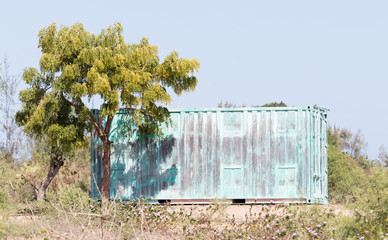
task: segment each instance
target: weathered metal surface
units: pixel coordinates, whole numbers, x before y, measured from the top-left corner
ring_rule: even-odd
[[[155,200],[168,200],[182,202],[215,199],[249,199],[249,201],[267,202],[278,199],[288,202],[327,203],[327,110],[315,107],[295,108],[259,108],[183,110],[171,111],[172,125],[163,129],[165,135],[162,139],[152,138],[141,139],[134,135],[129,138],[121,137],[117,128],[122,122],[123,114],[117,114],[114,119],[110,136],[113,141],[111,167],[111,197],[126,200],[141,196]],[[92,143],[92,197],[98,197],[98,189],[102,172],[101,167],[102,151],[97,147],[99,142],[94,139]]]

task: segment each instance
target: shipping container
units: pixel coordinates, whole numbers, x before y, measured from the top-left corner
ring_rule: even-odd
[[[144,136],[140,137],[136,133],[124,138],[119,129],[128,117],[125,112],[120,112],[114,117],[109,138],[113,141],[111,152],[111,176],[110,197],[115,199],[130,200],[141,196],[155,202],[188,203],[203,203],[221,199],[237,203],[253,203],[282,202],[315,203],[328,204],[327,175],[327,109],[309,106],[307,107],[244,108],[228,108],[171,110],[171,125],[162,126],[164,135],[160,137]],[[91,162],[92,198],[99,198],[98,189],[102,175],[102,153],[99,140],[93,137],[91,147]]]

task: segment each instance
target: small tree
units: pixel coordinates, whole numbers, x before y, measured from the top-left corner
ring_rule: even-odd
[[[69,105],[62,97],[62,92],[52,87],[56,79],[53,73],[47,74],[41,74],[36,69],[30,68],[24,69],[23,77],[24,81],[31,87],[20,92],[20,99],[23,104],[22,109],[16,113],[16,121],[20,126],[24,126],[24,131],[28,136],[37,138],[41,140],[45,140],[50,149],[50,167],[46,179],[42,181],[38,187],[34,187],[38,201],[42,201],[49,185],[60,169],[63,165],[67,154],[75,150],[76,146],[81,146],[84,142],[84,132],[87,127],[85,120],[79,113],[80,109]]]
[[[33,103],[36,109],[43,105],[42,101],[47,98],[57,101],[60,106],[67,109],[73,107],[75,111],[66,111],[63,118],[68,120],[70,116],[76,116],[78,125],[71,130],[81,132],[91,126],[96,130],[103,146],[103,177],[101,183],[101,197],[103,202],[109,199],[110,177],[110,155],[112,141],[108,138],[113,118],[117,111],[121,109],[129,111],[132,116],[131,120],[137,127],[139,131],[149,134],[156,134],[160,132],[159,124],[169,119],[169,111],[164,105],[171,103],[171,98],[166,89],[170,87],[179,96],[182,92],[193,91],[197,84],[197,80],[193,73],[199,69],[199,61],[195,59],[188,59],[178,58],[178,53],[175,51],[170,54],[160,63],[156,46],[150,45],[147,39],[143,38],[139,44],[129,44],[124,42],[122,25],[118,24],[109,27],[97,35],[91,34],[85,30],[82,24],[78,23],[70,27],[57,27],[55,23],[39,31],[39,46],[42,52],[40,63],[42,74],[48,77],[47,91],[33,85],[31,92],[43,91],[43,96]],[[95,96],[99,96],[103,102],[100,108],[100,116],[105,119],[103,123],[96,118],[87,106],[85,101]],[[60,136],[66,132],[61,132],[62,124],[58,124],[49,128],[48,134]],[[31,122],[40,121],[45,122],[43,113],[36,118],[34,114],[24,120]],[[25,73],[35,76],[37,71],[29,68]],[[25,79],[35,79],[30,77]]]
[[[364,154],[365,148],[366,150],[367,143],[360,129],[356,132],[352,132],[352,131],[345,128],[341,129],[335,127],[329,127],[329,131],[332,136],[333,141],[341,148],[342,152],[350,155],[357,163],[361,168],[367,169],[371,166],[371,162],[366,158],[368,157]]]
[[[16,90],[18,86],[19,82],[19,78],[17,76],[10,74],[9,69],[9,64],[6,57],[4,57],[2,67],[2,69],[0,64],[0,95],[1,125],[0,130],[4,133],[5,137],[4,142],[2,142],[0,147],[5,159],[9,162],[14,162],[15,156],[17,152],[18,148],[18,142],[20,142],[20,139],[18,139],[18,133],[20,133],[14,119],[14,115],[16,110],[15,105]]]
[[[383,145],[381,145],[379,149],[378,158],[378,159],[383,167],[388,167],[388,152],[385,146]]]
[[[287,107],[287,106],[282,100],[281,102],[277,103],[279,102],[274,102],[263,104],[265,105],[257,106],[260,107]]]

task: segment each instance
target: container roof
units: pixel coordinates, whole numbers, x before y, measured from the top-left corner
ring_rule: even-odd
[[[170,112],[207,112],[211,111],[215,112],[219,111],[224,112],[229,112],[250,111],[292,111],[305,110],[314,109],[326,112],[330,110],[328,109],[316,106],[307,106],[305,107],[249,107],[229,108],[201,108],[181,109],[169,109]]]
[[[330,110],[325,108],[320,107],[313,105],[315,106],[295,107],[250,107],[228,108],[199,108],[177,109],[169,109],[170,112],[218,112],[216,111],[225,112],[234,112],[253,111],[295,111],[302,110],[300,111],[306,110],[315,109],[319,111],[326,112]],[[100,109],[91,109],[92,112],[98,113]],[[120,111],[116,113],[125,113],[125,111],[121,110]]]

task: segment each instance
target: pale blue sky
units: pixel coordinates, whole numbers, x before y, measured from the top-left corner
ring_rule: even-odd
[[[367,150],[371,159],[377,156],[379,146],[383,144],[388,146],[388,114],[387,110],[388,68],[388,0],[373,1],[339,0],[313,1],[128,1],[6,1],[2,0],[0,19],[0,57],[7,55],[13,74],[21,73],[23,68],[27,66],[38,67],[40,51],[37,47],[39,30],[53,22],[62,25],[71,25],[76,22],[81,22],[89,32],[99,33],[101,29],[120,21],[124,28],[125,40],[130,43],[137,42],[144,36],[149,38],[151,43],[159,46],[161,58],[176,49],[182,57],[198,58],[202,64],[198,75],[199,83],[196,92],[174,98],[171,108],[191,108],[214,107],[222,100],[227,100],[237,104],[256,105],[281,100],[292,106],[303,106],[316,104],[329,109],[329,123],[355,130],[361,128],[369,144]]]

